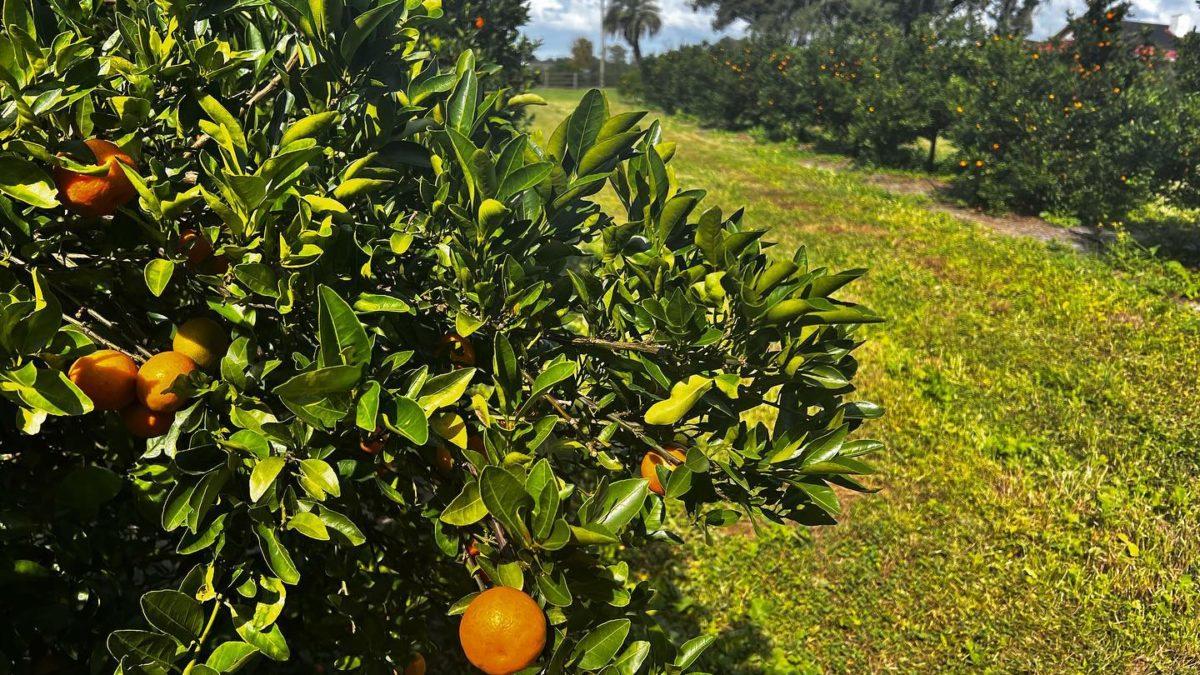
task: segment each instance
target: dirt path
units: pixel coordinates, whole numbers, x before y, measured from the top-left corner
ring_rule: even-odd
[[[1093,252],[1099,250],[1111,235],[1096,228],[1079,226],[1068,228],[1053,225],[1040,218],[1010,214],[997,216],[947,203],[940,199],[949,187],[945,182],[935,178],[882,173],[863,173],[864,181],[894,194],[928,197],[930,210],[946,213],[963,220],[979,224],[1007,236],[1031,238],[1048,243],[1058,243],[1082,252]],[[835,172],[853,170],[853,163],[847,159],[814,159],[801,160],[802,164],[810,168]]]

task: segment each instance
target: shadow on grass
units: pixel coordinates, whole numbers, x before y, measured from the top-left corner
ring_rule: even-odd
[[[1200,268],[1200,213],[1183,211],[1168,211],[1150,214],[1144,217],[1131,218],[1126,228],[1130,235],[1141,245],[1150,249],[1155,249],[1158,257],[1177,261],[1186,267],[1195,269]]]
[[[708,620],[712,609],[688,593],[685,574],[687,563],[681,550],[667,544],[654,544],[640,552],[638,563],[655,581],[663,609],[656,616],[674,644],[679,645],[693,638],[712,632]],[[690,670],[733,675],[777,675],[800,672],[775,647],[774,643],[754,619],[747,614],[739,618],[716,635],[716,640],[703,654]]]

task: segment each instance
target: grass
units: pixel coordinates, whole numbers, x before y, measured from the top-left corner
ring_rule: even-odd
[[[869,430],[889,445],[873,483],[881,492],[849,501],[841,525],[817,530],[777,527],[755,535],[734,527],[706,547],[697,535],[681,556],[658,567],[676,586],[674,626],[725,633],[702,665],[718,673],[986,671],[1171,672],[1200,669],[1200,539],[1195,530],[1200,518],[1200,315],[1102,258],[999,235],[928,209],[919,199],[892,195],[865,183],[860,175],[805,167],[799,150],[666,117],[666,137],[679,145],[674,167],[685,184],[709,189],[708,203],[748,207],[748,223],[769,228],[783,250],[806,244],[817,263],[837,268],[868,266],[873,271],[853,288],[857,298],[890,319],[872,330],[862,354],[861,392],[889,409]],[[571,109],[581,92],[551,91],[533,126],[546,135]]]

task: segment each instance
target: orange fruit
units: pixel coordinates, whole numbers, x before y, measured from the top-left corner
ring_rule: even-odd
[[[439,445],[436,452],[435,461],[435,465],[438,471],[443,474],[448,474],[452,472],[454,468],[455,461],[453,456],[447,448]]]
[[[173,350],[190,358],[200,367],[207,370],[215,368],[229,348],[229,337],[221,325],[211,319],[199,317],[190,319],[178,327],[172,345]]]
[[[133,436],[144,439],[156,438],[164,435],[170,430],[175,418],[175,412],[155,412],[138,403],[133,403],[121,411],[121,418],[126,428]]]
[[[180,253],[185,256],[187,269],[203,274],[210,274],[221,275],[228,271],[229,265],[228,259],[223,256],[214,256],[214,249],[212,244],[206,236],[201,231],[194,229],[186,229],[181,232],[178,247]]]
[[[534,663],[545,648],[547,627],[545,616],[538,604],[526,593],[510,587],[495,587],[481,593],[471,601],[464,614],[459,629],[460,643],[467,659],[487,675],[510,675]]]
[[[128,355],[114,350],[100,350],[76,360],[71,367],[68,374],[69,379],[92,400],[96,410],[120,410],[133,402],[136,395],[136,390],[138,367]]]
[[[457,333],[448,333],[441,338],[439,345],[439,353],[448,356],[452,363],[463,366],[475,366],[475,351],[471,342]]]
[[[111,142],[93,138],[84,142],[95,157],[96,164],[109,167],[107,173],[99,175],[82,174],[60,167],[54,168],[54,177],[60,200],[67,209],[86,216],[99,217],[114,214],[116,210],[136,197],[137,192],[117,162],[136,168],[136,164],[131,157]]]
[[[417,653],[404,669],[403,675],[425,675],[426,671],[426,665],[425,660],[422,654]]]
[[[665,458],[655,452],[648,452],[643,457],[640,468],[642,477],[649,483],[649,490],[661,496],[665,494],[665,490],[657,474],[656,467],[661,465],[666,466],[668,470],[672,470],[673,466],[667,465]],[[673,444],[667,444],[663,449],[682,462],[686,457],[681,446]]]
[[[476,541],[472,539],[468,544],[466,550],[466,554],[472,559],[476,557],[480,554],[480,550]]]
[[[142,404],[153,412],[175,412],[186,402],[186,398],[174,392],[170,391],[178,378],[185,376],[197,370],[197,364],[190,358],[177,352],[169,351],[155,355],[145,362],[137,374],[137,395]]]
[[[486,449],[484,441],[481,436],[469,436],[467,444],[467,448],[480,453],[485,453]]]

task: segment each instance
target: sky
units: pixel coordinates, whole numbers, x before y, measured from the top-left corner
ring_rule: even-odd
[[[551,58],[568,55],[571,42],[582,35],[599,44],[599,0],[530,0],[531,19],[523,33],[543,43],[537,54],[539,58]],[[644,42],[642,47],[647,54],[701,41],[717,39],[725,35],[741,35],[744,29],[736,26],[720,33],[711,28],[711,14],[692,12],[686,0],[660,0],[664,26],[660,34]],[[1194,24],[1200,24],[1200,13],[1195,0],[1133,0],[1132,19],[1170,24],[1173,15],[1184,14],[1191,16]],[[1040,38],[1056,33],[1064,26],[1067,10],[1081,11],[1085,0],[1045,0],[1035,17],[1034,38]]]

